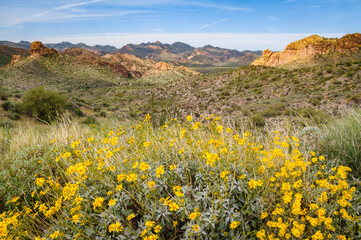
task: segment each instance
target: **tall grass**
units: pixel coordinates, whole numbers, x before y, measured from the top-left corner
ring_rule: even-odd
[[[27,121],[15,128],[0,128],[0,171],[8,167],[11,164],[13,156],[25,149],[34,146],[40,146],[47,147],[53,139],[57,140],[58,144],[64,144],[68,142],[70,137],[74,137],[77,138],[90,132],[91,128],[87,125],[83,125],[66,117],[64,117],[57,122],[51,125],[40,124],[30,120]]]
[[[346,115],[341,118],[336,119],[332,120],[327,124],[323,126],[322,131],[322,136],[319,143],[319,148],[320,152],[324,153],[328,158],[350,167],[353,171],[353,175],[359,179],[361,176],[361,170],[360,166],[361,162],[361,110],[349,110]]]

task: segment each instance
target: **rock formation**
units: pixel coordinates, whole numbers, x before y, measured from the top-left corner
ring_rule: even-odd
[[[53,54],[58,53],[55,49],[52,48],[50,49],[46,47],[40,41],[36,41],[31,43],[31,58],[34,58],[44,56],[49,54]]]
[[[18,62],[23,56],[19,55],[13,55],[11,60],[11,64],[14,64]]]
[[[313,35],[309,37],[288,44],[286,48],[281,52],[273,52],[268,49],[264,50],[261,58],[256,59],[251,65],[259,65],[270,66],[272,67],[286,64],[296,60],[306,61],[312,59],[316,55],[322,55],[326,54],[330,52],[339,52],[343,53],[347,52],[356,51],[361,48],[361,33],[356,33],[354,34],[348,34],[344,36],[339,39],[335,38],[324,38],[317,35]]]
[[[170,68],[172,67],[168,64],[164,62],[159,62],[155,64],[155,69],[157,70],[161,70],[163,71],[172,69]]]

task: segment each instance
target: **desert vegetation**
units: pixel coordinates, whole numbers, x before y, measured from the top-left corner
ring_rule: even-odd
[[[361,119],[360,102],[361,64],[359,51],[352,55],[334,52],[313,58],[309,65],[294,61],[281,67],[247,66],[236,68],[223,66],[202,68],[202,75],[188,69],[119,54],[103,57],[82,49],[68,50],[62,54],[38,44],[42,48],[31,50],[32,57],[19,57],[10,65],[0,68],[0,239],[32,239],[39,240],[62,239],[257,239],[304,239],[313,240],[336,239],[361,239],[361,198],[360,181]]]
[[[0,177],[2,182],[1,193],[0,238],[8,239],[175,239],[356,239],[360,236],[360,174],[357,170],[359,134],[348,135],[349,147],[342,145],[346,133],[357,131],[361,112],[352,110],[348,115],[317,127],[297,125],[286,123],[255,127],[251,121],[245,121],[240,124],[217,116],[189,116],[185,119],[168,119],[161,127],[154,127],[152,122],[157,121],[148,115],[136,124],[112,121],[89,125],[80,124],[65,118],[46,127],[37,129],[32,125],[10,131],[1,127],[2,170]]]

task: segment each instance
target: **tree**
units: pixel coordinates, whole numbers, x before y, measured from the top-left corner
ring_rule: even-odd
[[[62,95],[55,91],[46,90],[43,85],[39,87],[35,88],[29,90],[23,94],[21,106],[23,113],[29,116],[34,117],[47,122],[50,122],[56,118],[60,114],[65,110],[68,104],[67,100],[67,96]]]

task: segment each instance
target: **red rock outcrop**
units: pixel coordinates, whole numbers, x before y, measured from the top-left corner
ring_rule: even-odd
[[[13,55],[11,60],[11,64],[14,64],[18,62],[23,56],[19,55]]]
[[[341,52],[348,52],[358,50],[361,48],[361,33],[356,33],[354,34],[348,34],[344,36],[339,39],[335,38],[324,38],[317,35],[313,35],[309,37],[288,44],[286,48],[281,52],[273,52],[268,49],[264,50],[261,58],[256,59],[251,65],[259,65],[270,66],[272,67],[286,64],[296,60],[305,60],[312,59],[315,55],[322,54],[320,55],[326,54],[332,51]]]
[[[46,47],[40,41],[36,41],[31,43],[31,57],[34,58],[39,57],[50,54],[54,54],[59,53],[54,49],[52,48],[50,49]]]
[[[159,62],[155,64],[155,69],[157,70],[161,70],[163,71],[172,69],[170,68],[172,67],[168,64],[164,62]]]

